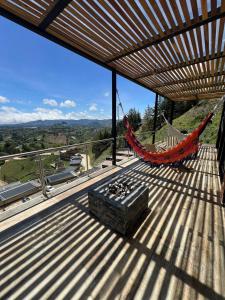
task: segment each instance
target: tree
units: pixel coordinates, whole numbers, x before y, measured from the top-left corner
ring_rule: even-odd
[[[128,116],[128,120],[132,127],[133,127],[134,131],[137,131],[141,125],[141,116],[139,112],[139,110],[138,112],[135,108],[131,108],[133,109],[130,109],[127,115]]]
[[[121,136],[124,135],[125,129],[123,120],[119,120],[117,123],[117,136]]]
[[[22,143],[22,150],[23,152],[27,152],[31,151],[31,146],[30,148],[29,144],[24,143],[23,145]]]
[[[153,127],[154,111],[155,110],[148,105],[145,110],[143,118],[142,130],[145,131],[151,131]]]
[[[6,152],[8,154],[14,154],[19,152],[19,149],[17,149],[15,143],[12,141],[6,141],[3,148],[3,152]]]
[[[100,142],[93,144],[92,149],[93,154],[94,152],[95,159],[101,155],[103,151],[110,147],[111,143],[112,142],[106,141],[102,142]],[[110,129],[106,128],[99,130],[96,134],[94,138],[94,140],[102,140],[111,138],[111,133]]]

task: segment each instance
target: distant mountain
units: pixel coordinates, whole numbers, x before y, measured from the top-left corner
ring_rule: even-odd
[[[110,127],[111,125],[111,119],[106,119],[102,120],[96,119],[90,119],[70,120],[66,120],[60,119],[58,120],[42,120],[32,121],[24,123],[16,124],[4,124],[0,125],[2,127],[47,127],[56,125],[69,126],[85,126],[98,128],[101,127]]]

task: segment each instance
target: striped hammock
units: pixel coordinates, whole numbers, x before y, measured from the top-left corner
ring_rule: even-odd
[[[124,116],[124,125],[127,130],[125,136],[125,138],[130,146],[136,152],[139,157],[143,158],[143,160],[151,164],[152,166],[169,165],[177,166],[178,165],[186,160],[191,159],[198,152],[199,146],[199,138],[201,134],[204,130],[212,118],[215,113],[211,112],[206,117],[194,131],[188,135],[181,141],[178,144],[171,148],[162,152],[155,152],[147,151],[143,145],[139,142],[135,135],[131,125],[130,125],[128,120],[126,116]]]

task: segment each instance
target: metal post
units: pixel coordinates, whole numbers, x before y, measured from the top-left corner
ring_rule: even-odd
[[[222,203],[224,207],[225,205],[225,174],[223,180],[223,185],[222,198]]]
[[[155,96],[155,103],[154,114],[153,129],[152,140],[152,144],[156,143],[155,142],[155,134],[157,125],[157,121],[158,107],[158,93],[156,93]]]
[[[170,108],[170,112],[169,121],[172,126],[174,112],[175,102],[170,100],[171,104]]]
[[[225,100],[224,102],[222,112],[220,122],[218,133],[217,135],[216,148],[219,149],[220,144],[222,136],[222,133],[224,125],[222,124],[224,124],[225,114]]]
[[[116,88],[117,90],[116,83],[116,73],[113,69],[112,74],[112,136],[113,140],[112,149],[112,164],[115,165],[116,165],[116,138],[117,134],[116,125]]]
[[[38,162],[40,175],[40,179],[42,188],[42,192],[44,196],[47,196],[46,191],[45,175],[44,173],[43,164],[41,157],[41,155],[38,155]]]
[[[89,169],[89,165],[88,160],[89,158],[88,153],[88,149],[87,144],[85,148],[87,149],[85,149],[86,151],[86,171],[90,170]]]

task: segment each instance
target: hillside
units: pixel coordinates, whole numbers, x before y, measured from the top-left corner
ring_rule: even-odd
[[[208,101],[200,101],[199,103],[184,114],[178,118],[174,120],[173,125],[180,130],[187,130],[188,133],[194,130],[209,112],[211,112],[218,101],[216,100],[212,100]],[[215,144],[216,142],[217,134],[221,116],[222,104],[221,102],[220,108],[218,112],[213,119],[212,123],[207,126],[205,130],[201,136],[201,141],[204,143],[211,144]]]
[[[0,127],[17,127],[21,128],[32,127],[46,127],[58,125],[63,126],[77,126],[96,127],[96,128],[103,127],[110,127],[111,125],[111,120],[109,119],[101,119],[103,120],[95,119],[89,119],[69,120],[60,119],[56,120],[42,120],[32,121],[24,123],[14,124],[0,124]]]
[[[216,100],[212,100],[208,101],[198,101],[200,102],[185,113],[179,117],[173,120],[173,126],[182,131],[186,131],[189,133],[193,131],[210,111],[213,109],[217,102]],[[208,144],[215,144],[217,136],[218,128],[220,120],[222,107],[222,102],[219,111],[213,119],[212,124],[208,125],[203,133],[200,138],[201,142]],[[156,141],[162,141],[166,135],[166,126],[163,126],[156,134]],[[151,143],[152,139],[153,138],[149,137],[142,140],[142,142],[147,143]]]

